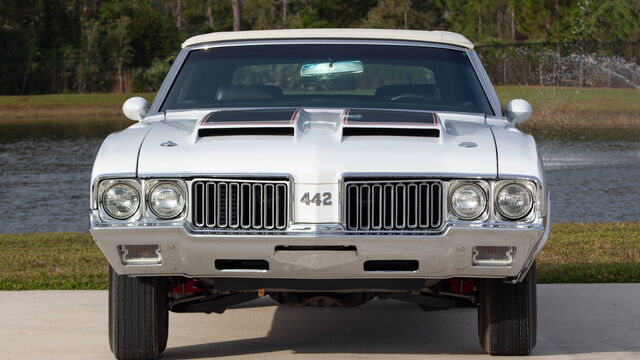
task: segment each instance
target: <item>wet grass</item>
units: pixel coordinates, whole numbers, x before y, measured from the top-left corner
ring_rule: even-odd
[[[605,282],[640,282],[640,221],[631,223],[578,223],[554,224],[549,241],[538,260],[538,283],[582,283]],[[0,290],[69,289],[106,289],[108,265],[89,234],[79,233],[38,233],[36,234],[0,234],[0,286]]]

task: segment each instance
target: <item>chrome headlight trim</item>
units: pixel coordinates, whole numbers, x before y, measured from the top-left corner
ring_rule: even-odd
[[[495,216],[500,220],[512,222],[530,222],[536,216],[535,212],[536,204],[538,203],[537,198],[538,197],[536,184],[532,181],[526,180],[510,179],[512,180],[501,180],[496,182],[494,188],[494,204]],[[529,194],[531,201],[526,212],[522,215],[518,217],[510,217],[506,215],[499,205],[498,198],[501,192],[505,187],[514,184],[523,187]]]
[[[488,182],[479,180],[454,180],[449,183],[447,198],[449,218],[454,221],[477,222],[485,221],[489,218],[490,200],[490,186]],[[479,190],[484,203],[482,209],[472,217],[465,217],[455,211],[453,204],[452,197],[457,190],[465,186],[471,186]]]
[[[130,222],[139,220],[141,216],[143,204],[141,186],[137,180],[131,179],[111,179],[101,181],[98,186],[98,210],[101,219],[106,221],[121,222]],[[119,184],[124,185],[134,190],[138,199],[136,208],[130,215],[119,217],[111,213],[107,210],[104,197],[107,191],[114,186]]]
[[[186,218],[189,200],[189,194],[185,180],[177,179],[152,179],[144,182],[145,196],[145,217],[148,219],[165,221],[168,220],[181,220]],[[182,208],[175,215],[168,217],[164,217],[158,213],[156,209],[153,208],[151,199],[153,191],[163,184],[169,184],[176,187],[182,196]]]

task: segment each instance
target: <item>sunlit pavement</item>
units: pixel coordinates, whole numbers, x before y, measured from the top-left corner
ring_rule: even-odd
[[[478,343],[476,329],[476,309],[468,308],[426,313],[416,305],[394,301],[374,301],[361,307],[344,309],[326,308],[301,308],[277,306],[267,297],[227,310],[223,315],[189,314],[171,314],[169,343],[162,359],[211,359],[225,357],[247,359],[487,359]],[[539,321],[538,344],[530,359],[640,359],[640,284],[570,284],[570,285],[539,285]],[[0,292],[0,359],[113,359],[108,347],[107,328],[107,293],[103,291],[27,291],[23,292]]]

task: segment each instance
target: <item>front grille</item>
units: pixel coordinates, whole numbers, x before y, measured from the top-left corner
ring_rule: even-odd
[[[351,231],[428,231],[438,229],[442,223],[443,189],[441,181],[422,179],[411,179],[409,180],[385,180],[345,181],[345,201],[344,218],[346,228]]]
[[[192,185],[192,222],[196,227],[206,229],[285,230],[289,224],[289,181],[268,181],[236,179],[212,179],[210,180],[195,180]]]

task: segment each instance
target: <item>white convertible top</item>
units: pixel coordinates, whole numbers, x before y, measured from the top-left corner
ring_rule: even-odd
[[[272,30],[262,30],[227,32],[217,32],[199,35],[187,39],[182,45],[182,48],[198,44],[214,42],[233,41],[258,40],[297,39],[369,39],[402,40],[417,41],[455,45],[471,49],[474,47],[473,43],[463,36],[457,33],[444,31],[401,30],[381,29],[367,29],[350,28],[346,29],[294,29]]]

